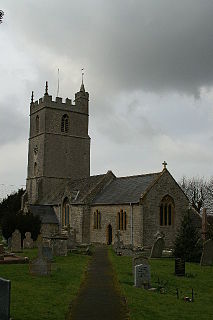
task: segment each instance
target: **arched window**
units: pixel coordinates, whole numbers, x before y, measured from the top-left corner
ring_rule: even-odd
[[[98,210],[97,209],[94,213],[94,229],[101,229],[101,212]]]
[[[68,198],[65,198],[63,203],[62,218],[62,224],[63,226],[67,226],[70,225],[70,210]]]
[[[117,229],[120,230],[126,230],[127,226],[127,216],[126,212],[121,209],[120,212],[117,213]]]
[[[161,200],[160,207],[159,218],[160,226],[172,226],[174,223],[174,207],[175,207],[173,198],[168,195]]]
[[[69,129],[69,118],[67,114],[65,114],[62,116],[61,123],[61,132],[67,133]]]
[[[37,174],[37,169],[38,171],[37,164],[35,161],[34,166],[34,176],[38,175]]]
[[[37,114],[36,119],[36,133],[39,133],[39,117]]]

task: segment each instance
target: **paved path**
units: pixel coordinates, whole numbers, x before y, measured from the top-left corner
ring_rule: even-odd
[[[70,320],[123,320],[128,319],[127,307],[122,301],[121,297],[115,288],[115,280],[113,277],[113,271],[112,266],[107,255],[107,246],[102,246],[96,248],[88,267],[88,273],[85,281],[81,288],[78,296],[71,309]]]

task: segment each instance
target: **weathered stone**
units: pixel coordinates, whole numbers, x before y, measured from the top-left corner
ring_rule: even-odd
[[[15,230],[12,235],[11,246],[11,251],[14,252],[20,252],[22,250],[21,245],[21,234],[19,230]]]
[[[42,253],[43,257],[47,259],[48,261],[52,261],[53,259],[53,251],[51,247],[47,246],[43,246],[42,249]]]
[[[29,266],[30,268],[30,272],[32,275],[45,276],[49,275],[51,272],[51,265],[49,261],[45,258],[42,256],[38,256],[38,257],[31,262],[30,262]]]
[[[68,232],[67,247],[68,249],[72,249],[76,248],[77,243],[76,242],[76,229],[72,228],[69,228]]]
[[[205,242],[204,241],[203,248],[200,264],[202,266],[211,266],[213,263],[213,240],[210,239]]]
[[[52,242],[53,255],[56,256],[67,256],[67,239],[53,239]]]
[[[31,234],[30,232],[26,232],[25,235],[25,239],[23,241],[23,245],[24,249],[32,249],[34,247],[34,243],[32,237],[31,239]]]
[[[10,300],[11,282],[8,280],[6,280],[2,278],[0,278],[0,319],[3,320],[9,320],[10,318]]]
[[[150,287],[150,278],[151,280],[150,271],[150,266],[146,264],[135,265],[135,270],[134,285],[137,287],[143,287],[147,289]]]
[[[165,242],[163,238],[161,237],[159,237],[154,243],[152,247],[151,254],[150,253],[150,258],[161,258],[162,256],[163,250],[165,246]]]
[[[137,265],[141,265],[141,264],[145,265],[149,265],[149,263],[148,258],[141,256],[136,256],[138,257],[134,257],[132,260],[132,271],[134,276],[135,270],[135,266]]]

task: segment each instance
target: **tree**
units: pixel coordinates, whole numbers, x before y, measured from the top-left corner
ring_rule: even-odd
[[[0,12],[0,23],[1,25],[2,21],[4,15],[4,13],[1,9]]]
[[[203,178],[195,177],[190,178],[184,177],[183,177],[180,183],[179,183],[182,189],[185,193],[189,199],[190,202],[193,208],[199,213],[201,213],[202,208],[207,208],[207,213],[213,213],[213,176],[211,179],[207,180],[202,177]]]
[[[192,222],[192,219],[189,212],[183,218],[181,225],[175,240],[174,243],[174,247],[173,252],[175,257],[184,259],[185,261],[194,262],[199,262],[200,260],[202,245],[200,241],[197,241],[201,238],[197,230],[194,226]]]
[[[2,230],[2,234],[7,240],[17,228],[20,231],[23,239],[26,232],[31,232],[32,237],[35,241],[40,232],[41,224],[40,218],[31,214],[24,214],[21,210],[21,198],[25,191],[23,189],[19,189],[17,192],[10,195],[0,203],[0,223]]]

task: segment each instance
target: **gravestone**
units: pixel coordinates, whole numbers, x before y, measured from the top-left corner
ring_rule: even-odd
[[[139,264],[141,265],[136,265],[135,268],[134,283],[135,287],[144,287],[146,289],[150,288],[150,282],[151,278],[150,273],[150,266],[146,264]]]
[[[72,249],[76,248],[76,229],[72,228],[69,228],[68,231],[67,247],[68,249]]]
[[[163,238],[164,237],[159,237],[154,243],[152,247],[151,254],[150,253],[150,258],[160,258],[162,257],[162,253],[165,246],[165,242]]]
[[[23,245],[24,249],[32,249],[34,247],[34,243],[32,237],[31,239],[31,234],[30,232],[26,232],[25,235],[25,239],[23,241]]]
[[[53,255],[56,256],[67,256],[67,239],[58,238],[54,238],[56,239],[53,239],[52,243]]]
[[[47,246],[43,246],[42,249],[42,256],[48,260],[48,261],[52,261],[53,259],[53,251],[51,247]]]
[[[15,230],[12,235],[11,246],[11,251],[14,252],[20,252],[22,248],[21,247],[21,232],[20,234],[19,230]]]
[[[10,300],[11,282],[8,280],[6,280],[2,278],[0,278],[0,319],[3,320],[9,320],[10,318]]]
[[[121,234],[119,230],[118,230],[116,234],[115,234],[114,249],[116,252],[120,250],[118,249],[123,249],[124,247],[123,241],[121,239]]]
[[[204,241],[203,248],[200,264],[202,266],[211,266],[213,263],[213,240],[210,239],[205,242]]]
[[[51,265],[49,261],[41,255],[42,256],[39,256],[31,262],[30,262],[29,266],[30,272],[32,275],[45,276],[50,275],[51,271]]]
[[[185,276],[185,262],[184,260],[180,258],[176,258],[175,261],[175,275],[180,276]]]
[[[141,256],[136,256],[138,257],[134,257],[132,260],[132,269],[133,275],[134,277],[135,270],[135,266],[138,265],[142,264],[145,265],[149,265],[149,263],[148,258]]]

